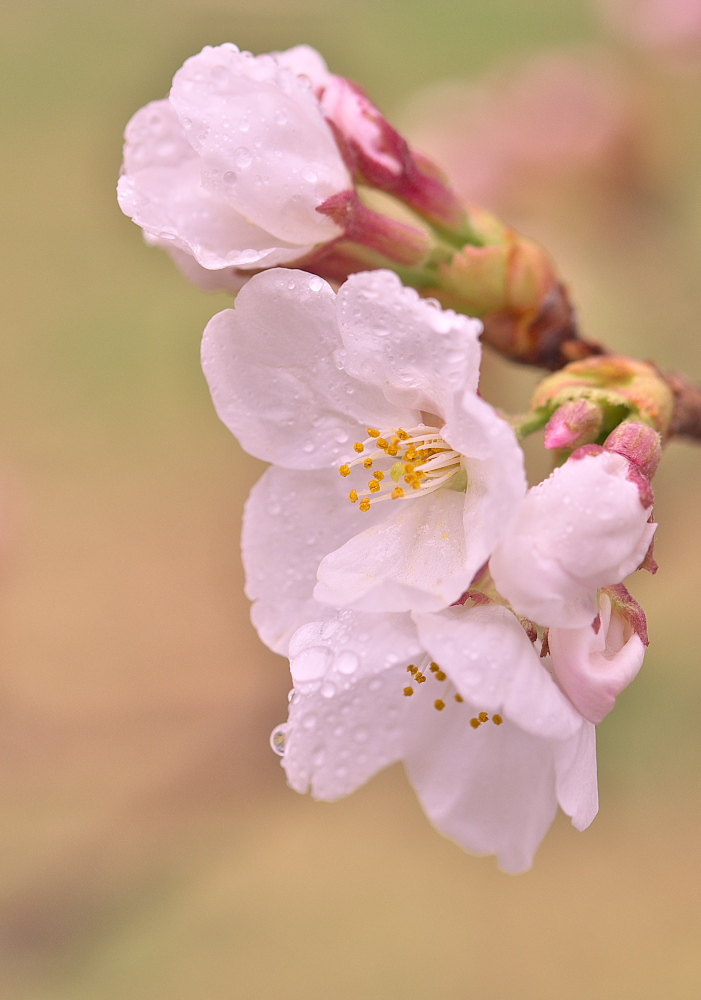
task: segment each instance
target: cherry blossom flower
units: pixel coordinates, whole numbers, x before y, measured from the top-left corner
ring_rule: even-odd
[[[122,210],[144,229],[147,239],[170,249],[192,278],[211,287],[215,273],[218,286],[238,289],[244,277],[233,269],[275,266],[298,259],[318,245],[339,236],[342,230],[332,219],[316,210],[328,199],[352,188],[352,182],[334,137],[308,82],[267,54],[255,57],[229,44],[205,48],[187,61],[175,75],[169,97],[149,104],[136,113],[127,126],[123,172],[117,194]]]
[[[254,488],[247,504],[242,545],[254,621],[265,643],[285,653],[289,635],[305,621],[331,616],[333,608],[379,611],[437,610],[457,600],[503,536],[525,493],[522,453],[511,429],[477,393],[480,357],[479,322],[440,308],[406,287],[389,271],[354,274],[336,294],[321,278],[298,271],[276,269],[258,274],[240,291],[235,308],[221,312],[208,323],[203,342],[203,364],[218,414],[248,452],[274,465]]]
[[[631,461],[620,454],[590,445],[592,453],[586,447],[575,453],[545,481],[529,490],[518,515],[490,559],[490,570],[498,589],[510,602],[516,612],[541,625],[572,629],[588,627],[598,614],[598,590],[621,582],[642,563],[650,547],[657,525],[649,522],[652,509],[652,491],[648,481]]]
[[[506,607],[494,606],[454,607],[436,613],[383,614],[343,611],[330,621],[306,624],[291,638],[290,657],[294,686],[288,722],[273,732],[271,740],[282,760],[290,785],[301,794],[310,791],[318,799],[333,800],[351,793],[383,768],[402,759],[425,811],[438,830],[472,852],[497,855],[502,868],[516,873],[530,867],[537,849],[560,805],[580,831],[590,824],[598,809],[594,726],[584,720],[558,688],[517,618]]]

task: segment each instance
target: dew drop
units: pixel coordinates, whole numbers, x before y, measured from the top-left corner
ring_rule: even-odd
[[[239,169],[245,169],[250,166],[253,160],[252,154],[248,148],[243,146],[237,148],[234,153],[234,162]]]
[[[309,441],[307,441],[303,446],[303,450],[305,453],[309,453],[313,452],[314,448],[314,446],[313,442]]]
[[[302,169],[301,174],[302,178],[309,183],[316,183],[318,180],[318,173],[311,166],[306,166]]]
[[[337,655],[334,662],[334,666],[341,674],[348,675],[352,674],[357,670],[359,663],[359,658],[352,650],[344,650]]]
[[[349,436],[346,432],[339,428],[334,431],[332,436],[335,441],[340,444],[344,444],[349,440]]]
[[[286,111],[283,109],[281,109],[276,112],[274,117],[275,123],[281,126],[287,124],[288,118]]]
[[[316,292],[320,291],[324,287],[324,282],[322,278],[316,275],[310,278],[309,283],[309,287],[311,291]]]
[[[288,703],[292,703],[295,698],[297,694],[296,690],[293,687],[288,693]]]
[[[282,757],[285,753],[287,730],[287,724],[281,724],[274,728],[270,736],[270,745],[273,750],[278,756]]]
[[[226,171],[223,175],[223,179],[224,183],[230,185],[235,183],[237,179],[237,175],[232,171]]]
[[[320,693],[321,693],[322,697],[329,699],[333,697],[336,692],[336,687],[332,682],[328,681],[322,685]]]

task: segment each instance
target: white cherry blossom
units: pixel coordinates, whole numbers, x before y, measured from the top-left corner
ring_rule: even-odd
[[[378,611],[434,610],[456,602],[497,544],[526,494],[522,454],[511,428],[477,395],[480,323],[424,301],[389,271],[354,274],[336,294],[321,278],[298,271],[276,269],[258,274],[240,291],[235,307],[212,318],[203,339],[203,365],[219,415],[249,453],[274,464],[250,495],[244,524],[243,545],[248,594],[257,604],[253,616],[265,642],[284,653],[290,632],[306,621],[328,615],[328,607]]]
[[[465,848],[479,854],[496,854],[503,869],[516,872],[530,868],[536,851],[560,805],[580,831],[590,824],[598,809],[594,727],[578,713],[556,685],[516,617],[505,607],[455,607],[435,613],[384,614],[344,611],[329,621],[306,624],[293,637],[289,647],[294,690],[287,724],[276,731],[275,738],[290,785],[301,794],[310,791],[317,798],[331,801],[352,792],[383,768],[402,759],[426,813],[439,830]]]
[[[189,277],[205,287],[240,288],[246,269],[276,266],[298,259],[318,245],[341,235],[341,227],[317,210],[327,199],[353,188],[353,184],[331,130],[308,81],[269,55],[255,57],[231,44],[205,48],[187,61],[175,75],[169,97],[149,104],[136,113],[127,126],[123,170],[117,191],[121,209],[143,228],[148,241],[168,248]]]
[[[526,616],[541,625],[575,630],[592,624],[598,613],[598,590],[619,583],[641,565],[651,544],[657,525],[650,522],[652,496],[649,484],[627,458],[614,452],[600,449],[589,455],[584,448],[582,458],[576,452],[546,480],[529,490],[517,517],[512,523],[491,558],[490,569],[497,587],[518,614]]]

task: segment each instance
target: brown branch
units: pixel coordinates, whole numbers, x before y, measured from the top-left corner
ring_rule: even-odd
[[[670,429],[670,434],[701,442],[701,387],[693,384],[685,375],[677,373],[664,375],[673,392],[675,401],[674,412]]]

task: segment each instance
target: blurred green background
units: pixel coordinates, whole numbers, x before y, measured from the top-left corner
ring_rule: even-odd
[[[431,830],[398,767],[346,801],[326,806],[294,795],[267,744],[269,730],[286,716],[287,664],[262,648],[248,623],[238,551],[241,504],[262,466],[245,456],[215,417],[198,363],[200,331],[226,300],[191,288],[163,253],[145,248],[139,230],[119,212],[114,195],[124,125],[137,107],[167,92],[174,70],[204,44],[231,41],[257,52],[308,41],[322,50],[332,68],[361,82],[391,116],[414,128],[416,91],[442,81],[471,80],[544,49],[603,46],[634,84],[643,121],[634,181],[590,179],[569,188],[535,183],[509,207],[513,220],[552,249],[573,290],[588,335],[701,379],[701,84],[693,73],[680,74],[609,36],[588,0],[355,0],[197,0],[5,1],[0,15],[3,169],[0,203],[3,258],[0,472],[2,571],[0,579],[0,994],[4,1000],[268,1000],[424,1000],[636,1000],[701,997],[700,713],[699,653],[701,450],[674,442],[657,477],[658,575],[631,584],[647,609],[653,642],[643,672],[599,731],[602,810],[584,835],[558,819],[529,875],[503,876],[492,859],[470,858]],[[515,411],[526,404],[536,375],[487,359],[486,394]]]

